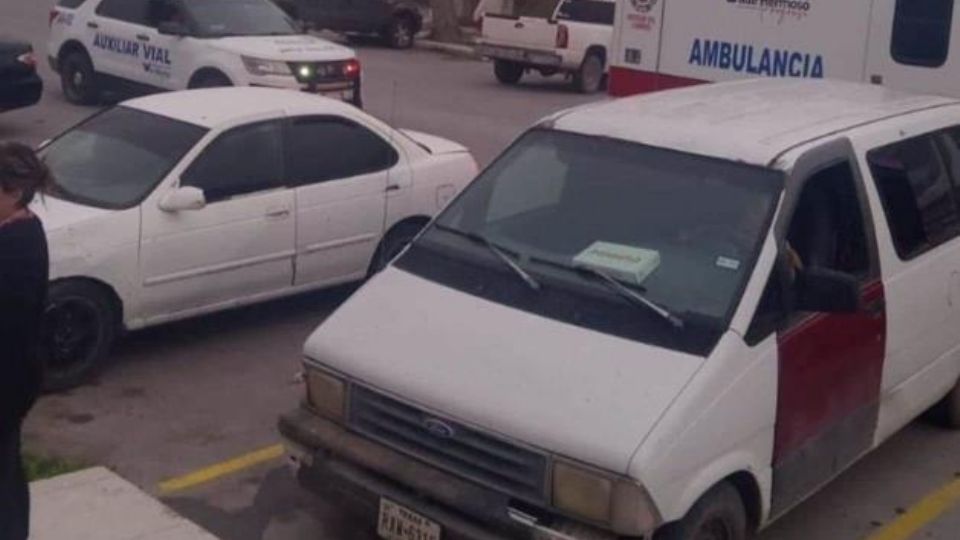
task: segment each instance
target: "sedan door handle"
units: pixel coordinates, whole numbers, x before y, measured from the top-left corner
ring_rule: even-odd
[[[288,216],[290,213],[290,209],[286,208],[279,208],[275,209],[271,209],[266,212],[265,216],[269,218],[278,218]]]
[[[89,28],[94,29],[98,29],[99,27],[99,25],[97,23],[93,22],[87,22],[86,26]]]
[[[150,41],[150,37],[148,35],[144,34],[140,34],[136,35],[136,37],[139,41],[143,41],[146,42]]]
[[[391,184],[386,187],[385,191],[388,192],[400,191],[400,186],[396,184]]]

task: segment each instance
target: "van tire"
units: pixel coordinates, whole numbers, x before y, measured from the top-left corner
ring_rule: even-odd
[[[494,72],[497,79],[500,83],[507,85],[515,85],[519,83],[524,73],[524,67],[520,64],[515,62],[503,60],[495,60],[494,65]]]
[[[196,74],[192,77],[188,86],[189,89],[215,88],[222,87],[229,87],[234,86],[232,82],[226,75],[219,71],[213,70],[203,71]]]
[[[44,318],[44,331],[41,346],[41,357],[43,372],[43,387],[45,391],[62,391],[78,386],[89,380],[99,371],[115,340],[119,326],[120,315],[110,291],[95,283],[84,280],[75,279],[55,282],[50,287]]]
[[[575,88],[581,93],[586,94],[592,94],[598,92],[602,87],[604,79],[604,75],[605,63],[603,55],[597,51],[590,51],[585,57],[578,71],[574,73],[573,83]]]
[[[82,50],[74,50],[66,53],[60,60],[58,68],[60,73],[62,93],[68,102],[78,105],[96,105],[100,98],[100,92],[96,74],[91,60],[88,54]]]
[[[655,536],[655,540],[703,540],[707,539],[736,540],[745,540],[749,537],[746,511],[742,499],[734,486],[724,481],[713,488],[697,501],[684,518],[661,529]]]
[[[942,413],[942,420],[944,427],[954,430],[960,430],[960,379],[954,387],[941,402],[940,406]]]

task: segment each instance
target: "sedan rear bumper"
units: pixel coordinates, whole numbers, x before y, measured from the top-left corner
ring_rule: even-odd
[[[10,110],[30,106],[35,104],[41,99],[43,88],[43,83],[36,73],[30,73],[25,75],[11,76],[0,74],[0,111]]]

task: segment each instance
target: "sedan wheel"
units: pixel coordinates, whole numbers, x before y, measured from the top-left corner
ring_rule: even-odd
[[[115,316],[109,300],[96,286],[83,282],[65,282],[54,284],[50,292],[50,297],[44,317],[44,330],[41,354],[44,372],[44,389],[51,391],[62,390],[79,385],[93,375],[109,349],[114,338]]]

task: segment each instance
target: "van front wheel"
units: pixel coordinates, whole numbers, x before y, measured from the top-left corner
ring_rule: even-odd
[[[737,490],[728,483],[722,483],[712,489],[699,500],[681,521],[666,526],[655,536],[655,540],[745,540],[747,536],[747,520],[744,505]]]

